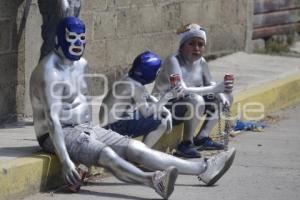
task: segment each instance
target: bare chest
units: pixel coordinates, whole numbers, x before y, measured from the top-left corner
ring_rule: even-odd
[[[65,102],[71,103],[75,101],[77,99],[85,99],[88,94],[88,90],[86,81],[85,80],[85,76],[79,71],[65,71],[62,75],[62,81],[58,83],[57,83],[62,89],[62,100]]]

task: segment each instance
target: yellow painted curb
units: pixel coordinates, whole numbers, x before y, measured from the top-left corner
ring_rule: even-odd
[[[234,103],[232,107],[232,114],[234,114],[240,118],[248,120],[247,118],[250,117],[250,118],[254,117],[258,119],[265,116],[265,115],[296,104],[300,102],[300,72],[274,81],[262,84],[262,85],[247,89],[236,94],[235,97]]]
[[[35,193],[48,188],[57,186],[62,184],[63,180],[60,175],[60,170],[61,168],[58,160],[56,156],[52,155],[44,154],[40,154],[35,156],[20,158],[12,160],[9,160],[4,163],[0,163],[0,198],[1,200],[22,198],[27,195]]]

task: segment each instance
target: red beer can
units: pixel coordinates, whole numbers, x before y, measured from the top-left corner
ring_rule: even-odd
[[[231,92],[233,87],[234,77],[234,75],[232,74],[225,74],[224,78],[225,88],[225,92]]]
[[[80,189],[82,184],[83,184],[83,183],[85,179],[88,175],[88,171],[86,171],[78,167],[77,170],[81,178],[81,182],[80,184],[72,185],[68,186],[68,189],[71,190],[69,191],[74,193],[79,192]]]
[[[171,74],[170,77],[169,76],[171,86],[174,87],[177,85],[180,80],[180,75],[178,74]]]
[[[230,80],[234,81],[234,75],[232,74],[225,74],[224,79],[224,81],[229,81]]]

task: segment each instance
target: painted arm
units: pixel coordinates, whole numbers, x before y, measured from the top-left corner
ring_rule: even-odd
[[[201,95],[206,95],[212,93],[220,93],[224,92],[225,88],[225,84],[223,81],[219,83],[216,83],[212,81],[211,76],[207,68],[207,65],[205,61],[204,64],[204,71],[205,77],[204,81],[208,85],[200,87],[195,87],[187,86],[185,82],[181,79],[180,84],[181,85],[184,92],[185,93],[195,93]],[[165,73],[168,73],[164,76],[170,77],[169,76],[174,73],[179,74],[182,78],[182,73],[178,59],[174,56],[170,56],[172,57],[169,57],[166,63],[168,70],[165,70]]]
[[[73,162],[71,160],[68,153],[66,148],[62,126],[60,122],[59,114],[62,109],[63,103],[60,98],[63,94],[63,86],[59,86],[58,84],[54,87],[52,87],[57,79],[53,79],[55,73],[47,73],[44,83],[45,85],[41,86],[42,99],[44,106],[44,110],[46,118],[50,133],[50,137],[53,143],[58,157],[63,167],[63,172],[65,176],[66,181],[70,184],[74,185],[80,183],[80,177]]]
[[[58,4],[59,2],[60,12],[62,17],[73,16],[78,16],[79,14],[79,12],[81,5],[81,0],[70,0],[72,1],[66,0],[57,0],[59,1]],[[76,10],[77,10],[79,11],[75,11]]]
[[[70,5],[68,1],[69,0],[58,0],[59,7],[60,9],[60,13],[62,17],[65,17],[69,15],[67,14],[70,9]]]
[[[164,105],[166,105],[168,101],[174,97],[175,93],[170,91],[170,92],[165,93],[159,100],[155,97],[151,95],[150,95],[145,98],[146,100],[147,101],[142,101],[142,103],[137,103],[139,111],[143,114],[144,117],[147,117],[153,115],[157,116],[160,119],[162,119],[162,123],[166,123],[167,127],[166,131],[167,133],[171,131],[172,129],[172,116],[170,112]],[[135,100],[139,101],[138,99]]]
[[[142,85],[140,88],[136,88],[134,92],[134,96],[133,97],[137,105],[139,110],[143,115],[145,117],[152,116],[150,115],[157,114],[163,114],[164,116],[165,111],[164,107],[168,102],[171,99],[177,97],[177,95],[182,89],[181,84],[177,86],[169,89],[163,93],[162,94],[160,98],[159,96],[159,100],[155,97],[154,96],[149,94],[146,89]]]

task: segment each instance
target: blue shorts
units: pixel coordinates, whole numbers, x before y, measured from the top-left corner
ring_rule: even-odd
[[[126,135],[130,137],[136,137],[144,135],[146,135],[151,132],[155,130],[161,124],[161,120],[153,118],[153,115],[149,117],[145,118],[140,112],[135,111],[133,116],[132,119],[126,119],[126,118],[115,122],[104,127],[105,129],[109,129],[122,135]]]

